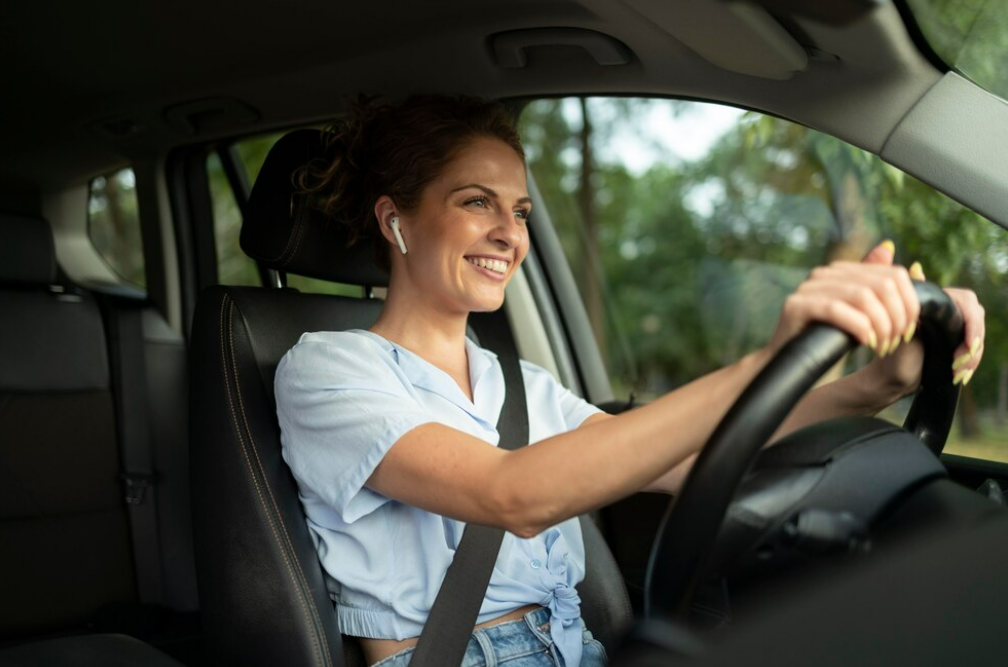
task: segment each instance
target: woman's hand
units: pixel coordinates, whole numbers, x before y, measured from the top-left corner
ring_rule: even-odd
[[[973,291],[959,288],[944,288],[962,315],[964,322],[964,340],[954,352],[952,370],[954,384],[966,385],[971,379],[982,358],[984,348],[985,326],[985,311]],[[897,399],[913,392],[919,386],[923,359],[923,348],[919,342],[915,341],[902,347],[894,354],[876,359],[864,369],[877,386],[886,387],[896,393]],[[909,269],[909,275],[914,280],[925,281],[925,276],[919,262],[914,262]],[[886,258],[875,258],[881,262]]]
[[[883,404],[888,404],[916,390],[920,382],[923,353],[922,345],[914,339],[920,308],[911,280],[925,280],[919,263],[914,263],[909,270],[893,265],[894,245],[887,240],[874,248],[862,262],[837,262],[815,269],[806,281],[786,301],[779,324],[769,347],[773,353],[812,321],[827,322],[847,332],[879,355],[859,374],[866,389],[870,388]],[[983,356],[984,312],[973,291],[955,288],[945,289],[962,314],[965,325],[964,341],[955,351],[953,369],[954,383],[968,383]]]
[[[777,328],[768,347],[774,353],[812,321],[826,322],[846,332],[881,356],[887,356],[913,337],[920,310],[920,306],[907,269],[892,264],[894,250],[892,243],[887,241],[876,247],[863,262],[839,261],[814,269],[806,280],[786,299]]]

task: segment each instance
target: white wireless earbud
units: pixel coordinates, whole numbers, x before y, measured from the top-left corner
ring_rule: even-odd
[[[403,255],[407,254],[407,248],[399,228],[399,220],[398,216],[394,216],[391,220],[390,224],[393,234],[395,237],[401,251]]]

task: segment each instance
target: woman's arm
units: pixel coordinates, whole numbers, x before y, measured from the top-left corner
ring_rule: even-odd
[[[515,451],[500,450],[466,434],[439,424],[426,424],[407,432],[388,452],[367,483],[370,488],[408,504],[468,522],[501,527],[520,536],[531,536],[558,522],[612,502],[648,486],[655,478],[695,454],[730,404],[763,365],[765,353],[761,351],[676,390],[647,405],[614,417],[588,419],[581,427]]]
[[[769,444],[793,432],[810,425],[838,417],[857,415],[872,415],[903,397],[905,391],[889,382],[876,381],[874,375],[863,370],[816,388],[804,396],[789,414],[770,440]],[[673,494],[678,493],[696,458],[695,454],[661,476],[642,490]]]
[[[906,269],[882,264],[839,262],[815,270],[786,302],[776,331],[769,345],[735,363],[676,390],[647,405],[614,417],[589,419],[582,427],[515,451],[500,450],[466,434],[438,424],[426,424],[409,431],[393,445],[366,484],[382,494],[426,510],[468,522],[497,526],[527,537],[559,522],[641,490],[674,490],[680,483],[685,471],[729,406],[777,350],[812,321],[823,321],[850,333],[861,343],[878,350],[887,349],[917,321],[919,305]],[[804,399],[784,429],[797,428],[808,415],[819,421],[829,415],[863,411],[862,398],[852,379],[831,389],[817,390]],[[966,311],[968,337],[982,334]],[[905,348],[901,369],[910,364]]]
[[[802,398],[772,437],[770,443],[804,427],[833,418],[856,415],[873,415],[915,391],[919,385],[923,358],[923,348],[920,342],[911,340],[898,346],[895,352],[877,357],[861,370],[830,383],[819,386]],[[957,383],[968,383],[982,358],[985,333],[985,311],[972,291],[948,287],[946,291],[964,318],[964,341],[954,352],[953,375]],[[695,459],[695,455],[664,474],[643,490],[670,493],[678,492]],[[891,256],[876,249],[865,261],[891,265]],[[915,263],[909,270],[909,275],[916,280],[926,279],[919,264]]]

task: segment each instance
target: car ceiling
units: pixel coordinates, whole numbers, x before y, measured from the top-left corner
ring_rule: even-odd
[[[18,3],[6,7],[0,50],[7,65],[0,73],[5,98],[0,108],[0,193],[10,199],[80,183],[120,163],[165,154],[171,147],[228,134],[244,134],[330,117],[350,94],[367,92],[399,97],[415,91],[461,92],[502,98],[589,93],[648,94],[711,99],[772,112],[832,133],[878,153],[892,129],[941,73],[917,51],[894,7],[887,5],[850,27],[835,28],[778,13],[777,19],[808,56],[807,66],[786,80],[730,71],[722,62],[749,58],[741,49],[754,47],[717,35],[732,35],[733,16],[720,0],[471,0],[335,2],[331,0],[162,3],[108,0],[101,3]],[[494,36],[505,31],[564,28],[601,33],[629,53],[627,64],[601,66],[583,49],[559,43],[527,48],[524,68],[502,67],[494,51]],[[685,43],[708,49],[703,56]]]

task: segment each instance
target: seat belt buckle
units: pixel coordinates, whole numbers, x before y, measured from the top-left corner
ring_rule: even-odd
[[[134,473],[121,473],[120,478],[124,481],[125,502],[130,505],[139,505],[143,503],[146,489],[154,483],[154,476],[150,474]]]

